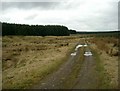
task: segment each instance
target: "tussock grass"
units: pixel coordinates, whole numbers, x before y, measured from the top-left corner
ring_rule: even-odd
[[[3,64],[3,89],[15,89],[28,88],[34,84],[38,82],[49,74],[55,71],[59,68],[61,64],[65,62],[67,57],[70,53],[70,52],[74,47],[79,40],[80,40],[79,37],[74,36],[70,37],[61,36],[57,37],[53,36],[44,37],[36,36],[4,36],[2,42],[3,40],[3,56],[2,60]]]
[[[95,58],[97,62],[97,70],[99,74],[101,80],[100,83],[100,88],[109,88],[107,89],[119,88],[117,87],[118,85],[118,55],[115,55],[115,53],[119,52],[118,47],[113,45],[116,44],[118,40],[119,39],[114,38],[104,37],[104,39],[102,38],[94,38],[91,40],[88,41],[93,44],[91,45],[93,46],[91,46],[93,50],[93,52],[95,56]]]
[[[119,49],[118,51],[119,43],[117,38],[106,37],[102,38],[101,37],[99,38],[93,37],[95,38],[93,38],[90,40],[88,40],[92,43],[97,45],[97,48],[103,51],[104,51],[111,56],[118,56],[119,54]]]
[[[97,50],[96,52],[93,48],[92,51],[92,52],[94,56],[94,58],[96,62],[96,72],[99,78],[98,87],[98,89],[110,89],[111,88],[110,83],[110,78],[109,78],[107,73],[106,75],[105,69],[99,55],[97,52]]]

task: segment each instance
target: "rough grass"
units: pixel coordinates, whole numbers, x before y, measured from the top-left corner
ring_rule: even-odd
[[[67,37],[61,36],[63,37],[56,37],[50,36],[46,37],[24,36],[4,36],[2,42],[3,40],[3,56],[2,60],[3,64],[3,89],[13,89],[28,88],[42,79],[49,74],[58,69],[61,64],[65,62],[67,57],[72,49],[76,44],[79,40],[79,37],[73,36]]]
[[[99,73],[101,81],[100,82],[100,88],[118,88],[118,55],[114,55],[119,52],[118,48],[117,44],[118,46],[118,39],[114,38],[104,37],[104,39],[102,38],[94,38],[91,40],[88,41],[93,44],[91,45],[93,46],[91,46],[93,50],[95,57],[95,58],[97,61],[97,70]]]
[[[96,62],[96,72],[99,79],[98,85],[98,89],[110,89],[110,77],[109,79],[108,74],[105,73],[105,69],[99,55],[100,54],[96,53],[98,52],[92,49],[92,52],[94,56],[94,58]]]
[[[119,52],[118,50],[119,44],[118,39],[113,37],[114,38],[108,37],[100,38],[102,37],[98,38],[100,37],[95,37],[90,40],[89,41],[94,44],[96,44],[97,48],[103,51],[104,51],[111,56],[118,56]]]

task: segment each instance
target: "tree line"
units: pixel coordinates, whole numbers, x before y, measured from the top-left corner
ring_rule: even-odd
[[[66,26],[58,25],[31,25],[23,24],[7,23],[3,22],[3,23],[0,22],[2,25],[2,36],[9,35],[16,35],[31,36],[69,36],[71,34],[84,34],[82,35],[86,34],[91,35],[91,34],[99,36],[103,35],[101,36],[120,36],[120,31],[113,31],[97,32],[82,32],[70,29],[69,30]]]
[[[120,35],[120,31],[104,31],[100,32],[96,31],[97,32],[77,32],[77,34],[80,34],[92,36],[103,37],[109,36],[110,37],[114,37],[118,38]]]
[[[71,34],[77,32],[74,30],[69,30],[66,26],[56,25],[32,25],[20,24],[6,23],[2,23],[2,34],[3,36],[8,35],[17,35],[32,36],[69,36]]]

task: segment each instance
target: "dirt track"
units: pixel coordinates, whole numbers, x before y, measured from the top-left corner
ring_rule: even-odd
[[[66,62],[62,65],[61,66],[58,70],[58,71],[55,72],[49,75],[39,83],[32,88],[35,89],[94,89],[98,87],[98,76],[96,74],[96,69],[95,71],[96,64],[94,59],[93,58],[94,54],[93,56],[84,56],[84,53],[85,51],[89,51],[91,50],[87,47],[86,46],[83,50],[83,47],[81,47],[76,51],[76,55],[70,55],[70,56]],[[76,75],[75,73],[76,77],[72,77],[71,75],[74,75],[73,72],[76,71],[77,68],[77,72]],[[84,60],[81,61],[80,55],[83,55],[84,57]],[[67,85],[71,84],[70,85],[70,86]],[[71,82],[72,84],[69,83]]]
[[[86,56],[83,64],[82,65],[79,75],[77,80],[79,81],[75,84],[74,89],[96,89],[98,86],[98,75],[96,73],[96,69],[95,71],[96,65],[95,60],[93,58],[94,54],[93,56]],[[90,51],[87,47],[86,50],[87,52]]]

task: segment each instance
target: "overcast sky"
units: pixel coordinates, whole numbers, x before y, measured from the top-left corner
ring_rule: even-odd
[[[118,1],[120,0],[53,0],[50,2],[51,0],[39,0],[39,3],[38,0],[31,0],[28,2],[29,0],[19,0],[19,3],[18,0],[2,0],[2,11],[0,19],[0,21],[4,22],[13,23],[29,24],[48,25],[64,25],[68,27],[70,29],[74,29],[78,31],[82,31],[86,30],[88,31],[92,30],[96,31],[109,30],[114,30],[118,28]]]

